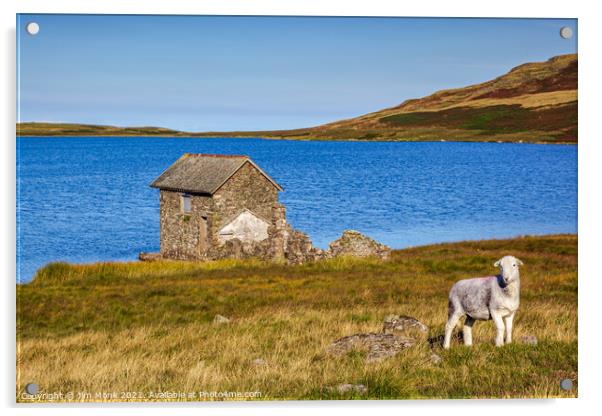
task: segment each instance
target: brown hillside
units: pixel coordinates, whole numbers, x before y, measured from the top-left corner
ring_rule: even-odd
[[[407,100],[397,106],[351,119],[335,122],[309,129],[311,136],[326,137],[346,136],[357,139],[420,140],[513,141],[538,142],[577,142],[577,54],[554,57],[545,62],[527,63],[514,68],[506,74],[487,82],[456,89],[442,90],[423,98]]]
[[[38,123],[22,123],[17,125],[17,135],[61,136],[66,135],[94,136],[99,135],[218,137],[256,137],[313,140],[341,140],[442,141],[494,141],[517,142],[574,143],[578,141],[577,118],[578,55],[571,54],[553,57],[547,61],[523,64],[492,80],[462,88],[443,90],[422,98],[407,100],[397,106],[350,119],[338,121],[315,127],[291,130],[238,132],[213,132],[191,133],[151,127],[135,128]]]
[[[494,99],[516,97],[534,94],[546,93],[558,91],[577,90],[577,54],[558,56],[544,62],[522,64],[514,68],[507,73],[493,80],[463,88],[443,90],[423,98],[406,101],[395,108],[406,112],[430,109],[439,109],[465,102],[490,98]]]

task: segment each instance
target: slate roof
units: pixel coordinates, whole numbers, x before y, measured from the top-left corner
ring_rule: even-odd
[[[157,178],[151,183],[151,187],[172,191],[212,195],[246,163],[250,163],[274,185],[278,190],[283,191],[281,187],[247,156],[243,155],[228,155],[194,154],[186,153],[181,157]]]

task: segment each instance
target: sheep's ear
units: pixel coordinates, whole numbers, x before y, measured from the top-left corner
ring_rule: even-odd
[[[500,263],[501,260],[499,260],[494,263],[494,267],[499,267]]]
[[[516,261],[518,265],[523,266],[524,264],[520,259],[516,258]]]

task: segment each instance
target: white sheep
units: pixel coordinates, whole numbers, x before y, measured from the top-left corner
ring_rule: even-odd
[[[449,349],[452,333],[460,318],[465,315],[466,319],[463,328],[463,337],[465,345],[472,346],[472,326],[476,320],[494,320],[497,332],[495,343],[497,347],[504,345],[504,329],[506,330],[505,343],[512,343],[512,326],[515,313],[518,309],[520,300],[520,285],[519,266],[524,264],[518,259],[512,256],[504,256],[493,265],[500,268],[500,275],[461,280],[455,283],[450,291],[449,298],[448,320],[445,329],[444,348]]]

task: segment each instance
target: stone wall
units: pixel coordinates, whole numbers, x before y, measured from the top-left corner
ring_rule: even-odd
[[[257,258],[263,260],[285,262],[291,264],[298,264],[322,259],[326,257],[326,253],[321,249],[314,247],[310,239],[306,234],[294,229],[291,225],[286,222],[285,209],[280,203],[273,207],[272,223],[268,230],[268,237],[261,241],[242,241],[235,238],[227,241],[222,245],[214,247],[209,256],[214,259],[234,258],[238,259]]]
[[[324,252],[318,248],[314,247],[309,237],[304,233],[293,228],[286,220],[286,211],[284,205],[278,204],[273,207],[272,214],[272,225],[268,230],[268,238],[270,245],[267,258],[278,261],[285,261],[290,264],[300,264],[305,262],[318,260],[324,257]]]
[[[272,207],[278,203],[278,190],[271,181],[270,181],[250,163],[247,161],[214,195],[214,215],[215,233],[244,210],[247,209],[269,222],[272,217]]]
[[[235,238],[241,240],[242,242],[253,241],[257,242],[268,238],[268,230],[270,223],[264,219],[257,216],[249,210],[245,210],[232,221],[226,224],[225,226],[218,230],[218,238],[220,242],[220,245],[227,241]]]
[[[389,258],[392,250],[388,247],[354,230],[345,230],[340,238],[330,243],[327,255],[330,257],[344,256],[367,257],[378,257],[385,260]]]
[[[191,213],[183,212],[181,204],[182,193],[160,190],[160,234],[161,238],[160,251],[162,257],[173,259],[206,259],[206,249],[210,247],[210,239],[212,223],[211,213],[213,209],[213,201],[209,196],[191,195]],[[206,227],[207,233],[204,241],[200,240],[203,223]]]
[[[160,219],[161,241],[160,257],[179,260],[208,260],[226,258],[257,258],[297,264],[340,256],[372,256],[388,260],[391,249],[356,231],[345,231],[341,238],[331,243],[328,251],[314,247],[309,237],[302,232],[294,229],[286,220],[286,211],[284,206],[278,203],[278,189],[258,170],[250,163],[245,163],[213,196],[191,195],[191,212],[183,212],[181,199],[183,193],[160,190],[161,215]],[[268,223],[267,237],[261,241],[240,241],[246,238],[219,238],[219,230],[240,215],[246,209]],[[155,255],[144,253],[139,258],[147,260],[156,259]]]
[[[272,208],[278,201],[278,191],[270,181],[250,163],[245,163],[213,196],[197,195],[191,195],[191,212],[187,213],[183,212],[181,204],[182,193],[164,190],[160,190],[160,212],[161,256],[165,258],[188,260],[207,259],[219,257],[222,250],[218,250],[224,241],[219,238],[219,230],[225,225],[237,217],[244,209],[248,209],[269,223],[272,217]]]

